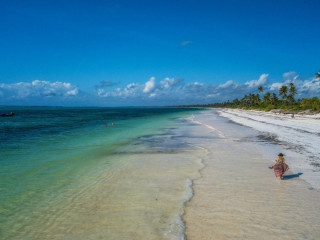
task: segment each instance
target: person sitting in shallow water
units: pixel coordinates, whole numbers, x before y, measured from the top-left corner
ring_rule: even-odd
[[[280,179],[283,179],[283,175],[289,168],[289,167],[285,162],[285,160],[283,156],[285,156],[281,153],[278,154],[278,159],[277,159],[275,164],[270,168],[273,169],[276,177],[280,177]]]

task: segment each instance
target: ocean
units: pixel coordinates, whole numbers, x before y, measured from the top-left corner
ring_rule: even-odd
[[[198,170],[202,168],[201,157],[204,151],[187,143],[184,134],[188,125],[193,124],[185,120],[196,110],[177,108],[82,108],[60,107],[0,107],[1,113],[14,112],[15,117],[0,117],[0,239],[7,239],[184,239],[184,223],[182,219],[184,204],[192,195],[192,180],[200,175]]]

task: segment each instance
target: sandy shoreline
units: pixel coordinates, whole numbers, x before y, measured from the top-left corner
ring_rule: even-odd
[[[237,109],[223,109],[218,111],[218,114],[226,118],[235,123],[252,128],[259,133],[262,139],[268,139],[276,145],[281,146],[281,151],[284,151],[290,160],[290,167],[292,171],[297,173],[302,172],[301,178],[308,182],[313,188],[320,189],[320,119],[320,115],[296,115],[293,117],[287,114],[277,114],[268,112],[254,111],[248,111]]]
[[[19,239],[67,239],[71,240],[88,239],[172,240],[191,239],[297,239],[320,239],[320,191],[302,179],[308,173],[304,169],[301,176],[294,169],[294,159],[285,145],[271,144],[269,138],[264,139],[258,131],[238,124],[216,114],[215,110],[207,110],[160,117],[146,118],[144,122],[130,121],[122,126],[140,133],[130,137],[120,129],[110,136],[109,128],[105,135],[97,128],[97,134],[87,135],[76,144],[72,162],[81,163],[78,170],[73,163],[66,168],[66,175],[49,175],[60,188],[53,188],[48,185],[43,189],[36,184],[23,195],[7,200],[0,210],[8,215],[1,215],[0,239],[14,240]],[[292,172],[287,172],[285,182],[275,178],[272,170],[267,169],[280,151],[285,153]],[[279,125],[290,123],[291,128],[283,127],[296,132],[287,136],[291,138],[310,133],[319,125],[311,123],[301,125],[299,121],[272,119]],[[84,143],[95,143],[101,136],[101,146],[87,152],[76,150]],[[246,123],[253,114],[249,116],[243,114],[229,114],[240,119]],[[36,196],[35,201],[27,201],[30,193],[41,193],[45,193],[42,197]],[[4,206],[10,206],[15,200],[19,200],[9,212]],[[71,134],[70,142],[77,143]],[[88,160],[92,161],[92,165],[84,165]],[[62,165],[56,164],[56,170]],[[262,118],[259,114],[254,117]],[[83,134],[83,127],[79,133]]]
[[[193,185],[194,196],[186,205],[184,219],[186,223],[186,239],[300,239],[320,239],[320,218],[319,214],[320,204],[320,191],[312,188],[294,172],[288,172],[286,180],[281,181],[274,177],[273,171],[268,168],[271,159],[277,152],[281,151],[281,147],[263,147],[246,140],[248,135],[253,133],[243,127],[231,123],[227,120],[217,116],[211,111],[195,115],[194,122],[199,125],[195,127],[195,131],[198,136],[207,137],[205,141],[199,142],[195,144],[209,150],[203,162],[206,166],[201,171],[201,178],[194,180]]]

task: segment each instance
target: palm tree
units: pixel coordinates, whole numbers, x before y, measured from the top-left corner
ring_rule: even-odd
[[[262,98],[262,94],[264,89],[263,90],[263,86],[260,86],[259,85],[258,90],[261,95],[261,99]],[[260,96],[259,98],[259,103],[260,101]]]
[[[277,105],[279,100],[277,95],[275,94],[277,93],[273,93],[271,99],[271,101],[273,105]]]
[[[243,106],[247,107],[249,104],[249,97],[250,96],[246,95],[239,101],[241,102]]]
[[[319,85],[320,83],[320,71],[319,71],[314,75],[316,75],[316,79],[319,79]]]
[[[238,98],[237,98],[233,100],[233,104],[237,106],[241,103],[240,102]]]
[[[253,94],[249,94],[249,104],[252,106],[254,104],[255,100],[255,95]]]
[[[261,102],[259,94],[249,94],[249,104],[252,106],[260,105],[258,104]]]
[[[264,95],[263,99],[263,103],[264,101],[267,105],[268,104],[271,102],[271,94],[272,93],[268,92]]]
[[[286,85],[283,85],[279,90],[279,95],[283,98],[281,99],[285,100],[287,99],[288,87]]]
[[[258,105],[261,101],[260,96],[261,95],[257,94],[255,96],[255,103]]]
[[[297,90],[294,84],[292,82],[291,84],[290,82],[289,87],[290,85],[288,98],[291,104],[294,104],[296,102],[294,98],[294,96],[297,92]]]

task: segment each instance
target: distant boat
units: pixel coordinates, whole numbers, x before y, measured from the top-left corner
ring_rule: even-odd
[[[10,117],[15,115],[13,114],[15,113],[11,112],[7,114],[1,114],[2,117]]]

